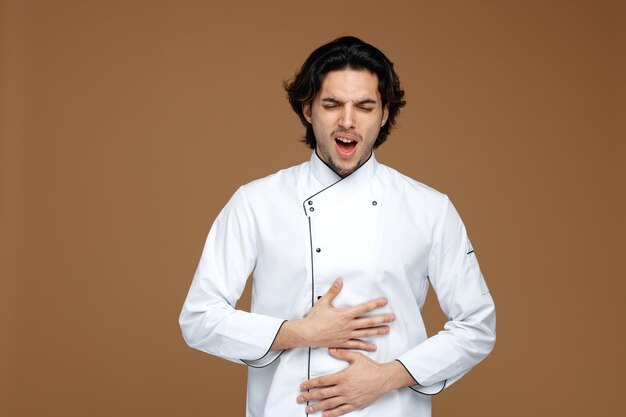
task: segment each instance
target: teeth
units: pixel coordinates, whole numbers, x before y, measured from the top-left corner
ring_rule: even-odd
[[[337,137],[336,140],[338,140],[344,143],[352,143],[353,141],[354,140],[345,139],[347,138]]]

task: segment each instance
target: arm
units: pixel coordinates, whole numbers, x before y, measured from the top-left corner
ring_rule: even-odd
[[[449,319],[443,330],[404,354],[397,358],[421,386],[411,388],[424,394],[436,394],[456,381],[490,353],[495,343],[495,307],[483,277],[464,225],[455,209],[446,197],[440,218],[435,233],[429,261],[429,278],[437,297],[442,310]]]
[[[180,315],[179,321],[184,339],[190,346],[210,354],[239,363],[246,363],[253,366],[263,366],[268,364],[278,356],[277,352],[269,353],[269,349],[284,319],[246,312],[234,308],[255,265],[257,253],[254,220],[245,196],[245,190],[242,186],[233,196],[216,219],[208,235],[202,255]]]
[[[257,254],[254,221],[242,187],[235,194],[217,218],[210,231],[188,295],[180,315],[180,324],[184,339],[190,346],[225,359],[258,367],[269,365],[279,356],[281,350],[302,347],[333,346],[374,351],[376,346],[358,339],[365,337],[388,333],[389,327],[380,325],[395,320],[393,313],[363,318],[358,317],[386,305],[386,299],[378,299],[350,308],[335,308],[331,303],[341,290],[342,282],[339,278],[328,292],[315,305],[304,319],[287,321],[283,319],[237,310],[234,307],[244,288],[247,279],[253,271]]]

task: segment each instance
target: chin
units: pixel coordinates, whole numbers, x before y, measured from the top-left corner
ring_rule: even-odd
[[[339,176],[344,177],[348,176],[356,170],[356,166],[344,167],[335,166],[334,170]]]

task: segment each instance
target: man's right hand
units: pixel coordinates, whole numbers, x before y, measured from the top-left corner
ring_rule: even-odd
[[[332,303],[342,289],[343,283],[342,279],[338,277],[325,295],[321,297],[309,312],[304,319],[284,322],[270,350],[277,350],[298,347],[329,347],[375,351],[376,345],[360,340],[366,337],[387,334],[390,328],[384,324],[395,320],[395,315],[391,313],[362,317],[366,314],[387,305],[387,300],[383,298],[376,299],[353,307],[334,307]]]

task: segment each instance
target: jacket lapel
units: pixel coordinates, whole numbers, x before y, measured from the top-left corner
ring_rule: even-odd
[[[340,177],[317,156],[316,152],[313,152],[310,163],[311,175],[324,187],[311,195],[304,200],[302,204],[306,217],[313,217],[346,198],[350,197],[353,193],[369,182],[375,174],[378,164],[373,153],[370,157],[364,164],[351,174],[344,178]]]

